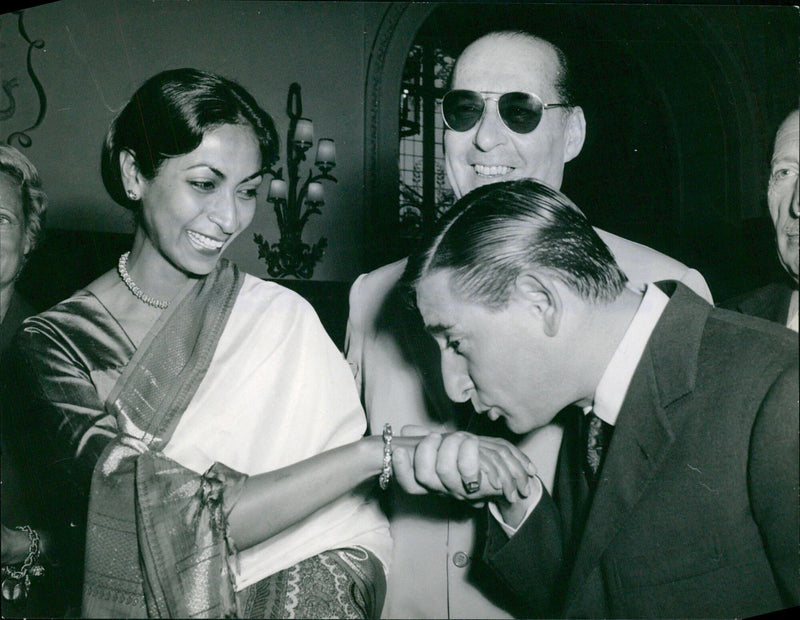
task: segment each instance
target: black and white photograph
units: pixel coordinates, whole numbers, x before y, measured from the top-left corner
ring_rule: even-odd
[[[800,606],[800,421],[798,321],[800,158],[800,8],[787,3],[691,2],[432,2],[225,0],[11,0],[0,12],[0,353],[2,618],[706,618],[787,617]]]

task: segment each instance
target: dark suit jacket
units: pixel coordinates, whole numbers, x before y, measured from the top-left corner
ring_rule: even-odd
[[[547,494],[510,541],[491,518],[484,558],[495,572],[526,603],[529,615],[577,617],[717,617],[748,616],[799,604],[798,569],[798,367],[796,334],[784,328],[747,316],[712,307],[678,283],[662,283],[671,298],[642,356],[619,415],[592,505],[579,543],[570,534],[575,483],[571,432],[564,433],[553,499]]]
[[[790,302],[793,289],[788,283],[772,283],[729,300],[719,306],[745,314],[758,317],[785,325],[787,325]]]

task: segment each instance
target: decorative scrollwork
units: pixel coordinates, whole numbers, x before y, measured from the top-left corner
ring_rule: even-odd
[[[16,102],[13,93],[14,88],[18,87],[18,81],[15,77],[10,79],[2,81],[2,89],[8,101],[8,105],[0,109],[0,121],[4,121],[10,119],[14,114],[16,110]]]
[[[15,139],[19,146],[27,148],[31,146],[32,140],[28,133],[40,126],[45,116],[47,108],[47,98],[43,87],[34,70],[33,63],[33,49],[45,51],[45,41],[40,39],[32,40],[27,33],[23,21],[24,9],[11,12],[18,16],[18,31],[22,38],[28,43],[26,67],[28,75],[37,93],[39,101],[39,111],[35,122],[30,126],[22,130],[11,133],[5,140],[10,146]],[[0,119],[7,120],[16,113],[16,103],[12,90],[19,85],[15,77],[11,79],[3,81],[2,88],[9,101],[8,105],[0,111]]]

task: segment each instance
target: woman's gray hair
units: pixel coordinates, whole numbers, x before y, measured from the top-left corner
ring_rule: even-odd
[[[22,200],[25,233],[29,246],[29,254],[38,244],[44,224],[47,205],[48,201],[45,193],[41,188],[41,180],[37,170],[27,157],[13,147],[0,144],[0,172],[4,173],[13,179],[20,188]]]

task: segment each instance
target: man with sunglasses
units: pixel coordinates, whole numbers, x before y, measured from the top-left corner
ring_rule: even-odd
[[[451,90],[444,98],[442,112],[447,127],[444,138],[447,176],[457,198],[484,184],[532,177],[560,189],[565,164],[581,152],[587,127],[582,110],[571,99],[567,61],[561,50],[545,40],[526,33],[495,32],[475,40],[458,58],[452,77]],[[451,402],[443,389],[438,347],[424,331],[420,318],[403,302],[396,286],[404,271],[405,259],[359,277],[352,287],[345,353],[354,370],[373,434],[390,422],[397,431],[410,424],[441,432],[462,428],[483,435],[503,435],[503,424],[494,424]],[[486,529],[475,524],[485,514],[460,501],[434,495],[408,495],[391,487],[386,502],[395,543],[383,616],[387,618],[505,618],[522,612],[511,607],[508,592],[488,589],[481,574],[485,567],[473,558],[477,532]],[[664,279],[680,280],[710,301],[710,293],[702,276],[679,262],[642,245],[598,230],[633,286]],[[540,478],[551,490],[562,429],[553,424],[513,440],[535,462]]]

